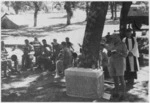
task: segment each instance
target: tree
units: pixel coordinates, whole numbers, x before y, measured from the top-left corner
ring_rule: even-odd
[[[71,17],[73,16],[73,12],[71,6],[72,6],[72,2],[65,2],[64,9],[66,10],[67,14],[67,25],[70,25],[71,21]]]
[[[86,60],[82,61],[81,67],[82,66],[86,68],[91,68],[93,64],[96,66],[97,66],[97,62],[99,58],[99,52],[100,42],[102,35],[105,21],[108,7],[108,2],[92,2],[90,8],[90,10],[89,15],[87,19],[87,23],[84,37],[82,49],[83,50],[83,54],[85,59]]]
[[[112,17],[111,15],[111,19],[112,19],[116,20],[117,18],[117,3],[115,2],[110,2],[110,6]],[[114,15],[115,13],[115,17]]]
[[[35,8],[33,9],[35,9],[34,14],[34,27],[38,26],[37,25],[37,19],[38,11],[40,10],[39,6],[39,2],[33,2]]]
[[[15,11],[16,14],[18,14],[20,9],[21,9],[22,5],[22,2],[20,1],[15,1],[11,3],[12,6]]]
[[[128,13],[130,9],[130,7],[132,3],[133,2],[122,2],[122,6],[120,18],[120,28],[121,38],[125,37],[125,34],[124,34],[127,28],[127,19]]]
[[[10,3],[10,1],[4,1],[5,6],[8,8],[8,12],[9,11]]]
[[[86,21],[87,19],[89,14],[89,10],[90,6],[89,2],[86,2],[86,9],[85,7],[86,11]]]

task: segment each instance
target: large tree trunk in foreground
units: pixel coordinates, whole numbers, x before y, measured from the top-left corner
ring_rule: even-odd
[[[99,53],[100,41],[102,36],[105,20],[107,12],[108,6],[108,2],[92,2],[91,5],[89,15],[87,20],[86,31],[85,29],[85,34],[83,42],[83,53],[85,56],[85,61],[84,59],[83,64],[82,66],[86,68],[91,68],[94,64],[97,68],[97,62],[99,58]]]
[[[71,23],[71,17],[73,16],[73,12],[71,7],[72,3],[70,2],[65,2],[65,3],[64,7],[67,13],[67,25],[70,25]]]
[[[37,17],[39,9],[38,2],[33,2],[35,7],[34,18],[34,27],[38,26],[37,25]]]
[[[130,7],[132,3],[133,2],[123,2],[122,5],[121,13],[120,18],[120,28],[121,38],[125,37],[125,32],[127,28],[127,19],[128,13],[130,9]]]

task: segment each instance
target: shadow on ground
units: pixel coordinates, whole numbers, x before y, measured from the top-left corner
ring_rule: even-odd
[[[27,72],[23,72],[21,75],[13,76],[9,78],[2,78],[2,101],[5,102],[38,102],[47,102],[51,101],[56,102],[62,101],[60,102],[91,102],[95,101],[100,102],[115,102],[119,100],[114,99],[109,100],[103,99],[91,99],[87,98],[71,97],[66,94],[66,90],[65,81],[63,77],[59,79],[54,79],[54,72],[47,72],[35,71],[37,72],[25,71]],[[132,102],[147,102],[147,98],[146,100],[145,97],[148,98],[148,81],[141,81],[143,82],[139,82],[135,83],[134,87],[127,87],[127,92],[128,90],[127,96],[125,101]],[[105,91],[112,91],[113,88],[109,88]],[[111,87],[114,85],[110,85]]]
[[[1,30],[1,34],[7,36],[7,35],[12,36],[23,36],[32,37],[36,36],[38,37],[42,37],[47,36],[42,33],[46,33],[50,34],[51,32],[55,32],[59,33],[57,32],[63,32],[61,33],[71,31],[81,28],[79,27],[71,27],[69,26],[76,25],[85,25],[86,22],[84,21],[81,22],[72,23],[71,25],[62,24],[62,23],[54,25],[47,26],[40,28],[36,27],[38,28],[30,28],[14,29],[3,29]]]

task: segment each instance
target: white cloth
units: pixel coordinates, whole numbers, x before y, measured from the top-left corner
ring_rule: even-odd
[[[137,64],[137,69],[139,70],[140,69],[139,64],[138,58],[139,56],[138,44],[136,38],[137,37],[133,37],[134,41],[134,48],[133,46],[132,39],[131,38],[124,38],[123,41],[125,44],[126,39],[128,39],[128,48],[129,46],[128,51],[129,52],[130,52],[135,56]],[[132,72],[134,72],[134,60],[133,56],[130,56],[129,59],[130,67]]]
[[[134,60],[133,56],[130,56],[129,59],[130,63],[129,61],[130,65],[130,66],[132,73],[134,70]],[[127,49],[131,52],[132,52],[133,55],[132,48],[133,50],[133,46],[132,39],[131,38],[128,38],[128,46],[129,48]]]

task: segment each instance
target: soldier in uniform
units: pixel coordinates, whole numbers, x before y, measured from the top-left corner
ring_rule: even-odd
[[[109,52],[108,51],[109,55],[109,59],[108,61],[109,69],[109,73],[111,77],[113,77],[115,85],[115,89],[113,95],[113,97],[118,98],[120,99],[118,100],[124,100],[126,92],[126,85],[124,79],[124,74],[126,67],[126,58],[128,54],[127,48],[125,44],[125,43],[122,42],[120,38],[119,34],[112,34],[114,35],[110,35],[108,39],[107,37],[107,43],[108,45],[106,47]],[[121,89],[123,90],[119,91],[119,80],[121,84]]]
[[[72,54],[69,48],[67,48],[67,46],[66,42],[62,42],[61,44],[62,48],[58,56],[56,63],[56,73],[55,78],[59,78],[60,77],[59,72],[65,73],[64,72],[64,70],[71,66],[72,66],[72,61],[73,57],[72,59]]]
[[[31,68],[32,64],[32,59],[33,59],[31,55],[30,54],[34,49],[32,45],[30,44],[28,39],[25,40],[25,45],[23,49],[22,63],[22,69],[25,70],[25,68]]]
[[[52,49],[50,45],[46,43],[48,42],[44,39],[42,40],[43,46],[42,44],[42,49],[41,53],[42,53],[38,60],[39,60],[38,63],[39,63],[39,67],[43,69],[46,70],[44,69],[51,71],[51,67],[52,63],[51,59],[52,53]],[[44,66],[45,67],[43,67],[43,66]],[[42,66],[42,67],[41,67],[41,66]]]
[[[38,58],[41,54],[41,48],[42,46],[37,37],[35,37],[33,42],[31,44],[33,45],[35,53],[34,55],[35,57],[35,65],[38,65],[38,61],[37,63],[38,59],[37,61]]]

